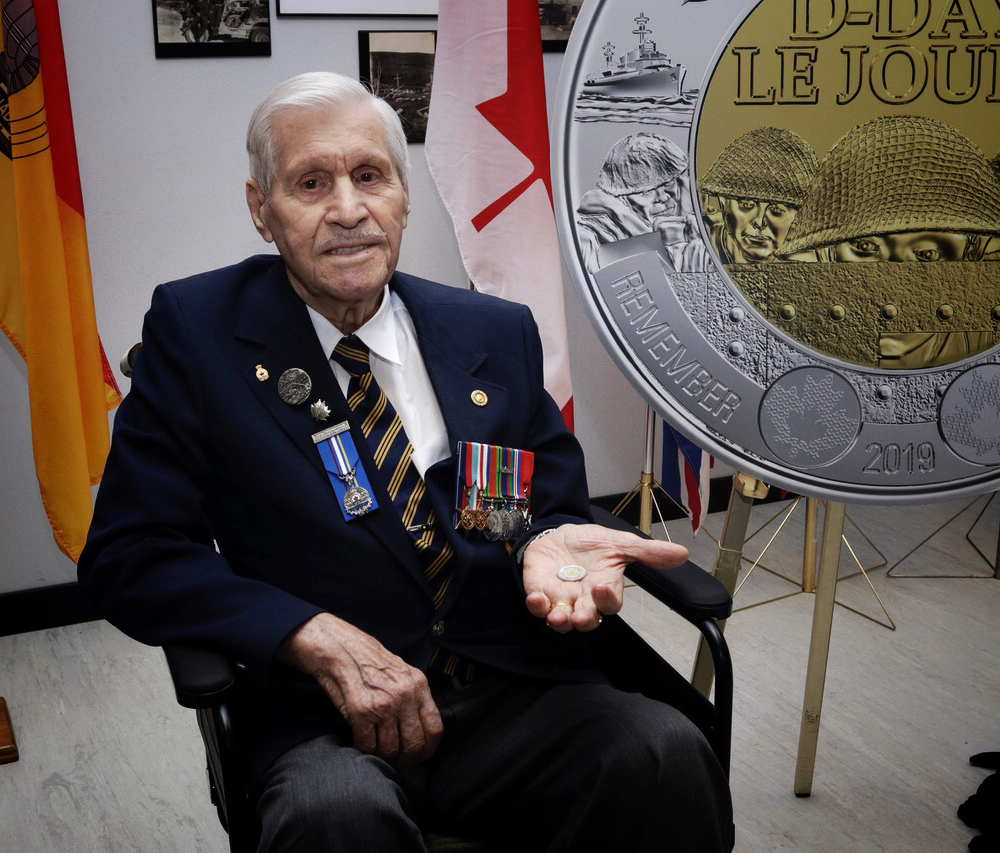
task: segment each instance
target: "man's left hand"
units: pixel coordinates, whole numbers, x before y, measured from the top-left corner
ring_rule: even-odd
[[[562,633],[593,630],[599,625],[603,616],[619,612],[623,603],[624,569],[630,562],[640,561],[654,568],[666,569],[680,565],[688,558],[688,550],[681,545],[642,538],[634,534],[602,527],[594,524],[580,525],[566,524],[530,543],[523,556],[523,582],[527,594],[526,603],[530,614],[545,619],[550,628]],[[561,580],[557,573],[563,566],[581,566],[587,574],[579,581]]]

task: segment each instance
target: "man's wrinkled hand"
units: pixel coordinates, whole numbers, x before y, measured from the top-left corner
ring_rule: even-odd
[[[623,605],[624,569],[629,563],[638,561],[655,568],[669,568],[682,564],[688,557],[688,550],[680,545],[643,538],[631,533],[611,529],[592,524],[578,525],[566,524],[530,543],[523,556],[523,582],[527,595],[526,602],[529,612],[536,617],[545,619],[550,628],[562,633],[594,630],[605,615],[618,613]],[[581,566],[587,573],[580,581],[561,580],[557,573],[562,566]]]
[[[279,649],[279,658],[316,678],[351,727],[355,748],[364,753],[375,755],[401,769],[431,758],[443,732],[442,721],[424,674],[390,652],[374,638],[331,614],[321,613],[304,623],[287,637]]]

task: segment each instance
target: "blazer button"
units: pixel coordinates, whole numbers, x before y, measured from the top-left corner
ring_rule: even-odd
[[[445,625],[443,620],[434,623],[432,627],[432,634],[436,639],[443,635],[445,629]]]

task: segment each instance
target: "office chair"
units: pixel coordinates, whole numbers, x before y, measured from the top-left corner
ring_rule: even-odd
[[[618,688],[639,692],[674,705],[703,730],[727,776],[730,764],[733,674],[727,645],[716,621],[729,617],[733,602],[724,586],[708,573],[691,562],[663,572],[637,563],[626,570],[626,580],[640,587],[700,630],[711,652],[715,667],[715,703],[697,692],[686,679],[674,670],[620,617],[606,617],[601,627],[601,642],[595,645],[604,668]],[[192,647],[169,646],[164,649],[179,704],[195,710],[205,747],[210,794],[224,828],[228,831],[231,853],[255,851],[259,832],[254,808],[242,782],[237,683],[238,671],[231,661],[216,652]],[[467,851],[500,853],[508,848],[494,844],[427,835],[428,848],[436,853]],[[634,532],[632,527],[601,508],[593,507],[596,522],[604,526]]]

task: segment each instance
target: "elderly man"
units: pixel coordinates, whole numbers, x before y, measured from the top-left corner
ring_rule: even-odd
[[[602,620],[622,607],[622,566],[633,558],[666,568],[685,558],[684,549],[588,525],[588,499],[581,451],[542,385],[541,346],[530,312],[522,306],[415,278],[394,269],[409,211],[406,140],[394,110],[353,81],[334,74],[306,74],[280,84],[256,109],[247,134],[252,174],[245,191],[254,226],[280,252],[156,288],[130,393],[116,418],[113,445],[79,576],[111,622],[146,643],[180,642],[220,648],[244,666],[248,772],[262,827],[260,850],[422,851],[420,828],[503,840],[512,829],[546,850],[724,850],[731,844],[731,809],[725,777],[701,734],[675,708],[610,687],[592,652]]]

